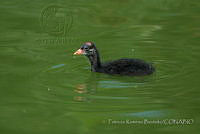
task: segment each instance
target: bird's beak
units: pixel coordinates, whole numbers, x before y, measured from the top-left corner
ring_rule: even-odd
[[[80,55],[84,54],[84,50],[80,49],[79,49],[73,54],[76,55]]]

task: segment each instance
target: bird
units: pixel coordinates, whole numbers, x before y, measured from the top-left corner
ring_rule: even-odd
[[[124,58],[103,63],[101,63],[99,52],[94,42],[88,41],[89,42],[84,42],[78,50],[74,52],[74,55],[84,55],[89,59],[91,66],[91,71],[94,72],[104,73],[107,74],[114,75],[131,76],[141,76],[148,75],[152,74],[155,70],[155,69],[152,64],[146,62],[140,59]]]

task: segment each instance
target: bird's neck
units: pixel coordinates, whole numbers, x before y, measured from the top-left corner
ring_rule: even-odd
[[[93,55],[88,56],[89,60],[91,64],[91,71],[95,72],[99,72],[98,71],[101,67],[100,57],[98,53],[98,51],[95,51],[97,52]]]

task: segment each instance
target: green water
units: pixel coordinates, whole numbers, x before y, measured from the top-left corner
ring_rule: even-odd
[[[3,0],[0,5],[0,95],[0,134],[53,134],[57,133],[62,134],[105,134],[160,133],[168,134],[175,133],[187,134],[190,133],[195,134],[199,132],[200,108],[199,110],[200,101],[199,97],[200,57],[200,1],[196,0],[92,0],[63,0],[35,1],[17,0],[7,1]],[[152,63],[156,68],[156,73],[150,76],[140,77],[129,77],[111,76],[104,74],[90,72],[90,68],[88,60],[83,56],[72,56],[73,52],[79,48],[83,41],[94,41],[100,52],[103,61],[125,57],[132,58],[139,58]],[[146,120],[151,121],[158,120],[166,122],[164,123],[147,123]],[[128,123],[128,120],[139,121],[136,123]],[[190,122],[179,123],[184,120],[184,119]],[[172,123],[175,119],[178,123]]]

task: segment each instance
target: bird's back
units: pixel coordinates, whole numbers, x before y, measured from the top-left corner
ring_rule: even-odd
[[[154,69],[152,65],[147,63],[142,60],[138,59],[130,59],[125,58],[117,60],[116,60],[104,63],[103,65],[102,63],[102,72],[110,74],[114,74],[127,75],[145,75],[150,74],[154,72]]]

